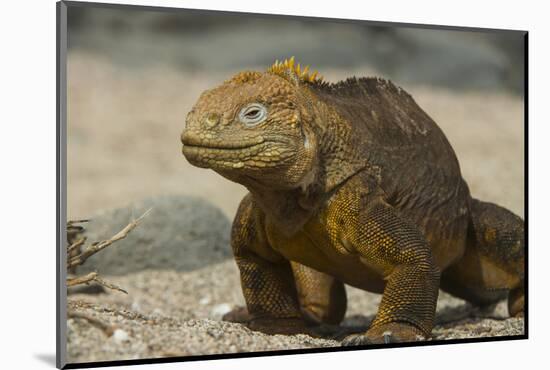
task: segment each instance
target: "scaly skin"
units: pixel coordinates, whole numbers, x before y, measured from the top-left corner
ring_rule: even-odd
[[[520,316],[524,309],[524,233],[522,220],[501,207],[473,199],[461,175],[456,155],[441,130],[405,91],[382,79],[351,79],[331,85],[301,70],[292,59],[273,66],[265,72],[241,72],[215,89],[205,91],[188,115],[186,127],[182,134],[183,154],[193,165],[212,169],[227,178],[246,186],[250,192],[241,203],[232,227],[232,247],[239,270],[247,309],[231,312],[226,318],[267,333],[310,333],[314,324],[338,324],[344,316],[347,302],[343,283],[383,295],[377,315],[366,333],[346,337],[343,345],[414,341],[429,338],[432,330],[439,287],[478,305],[486,305],[508,296],[510,314]]]

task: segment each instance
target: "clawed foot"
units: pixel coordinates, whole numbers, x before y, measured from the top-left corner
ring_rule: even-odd
[[[299,318],[283,318],[263,317],[261,318],[254,318],[245,324],[250,330],[257,331],[270,335],[279,334],[291,335],[298,334],[312,334],[312,331],[308,328],[303,319]]]
[[[508,299],[508,307],[509,313],[511,317],[524,317],[524,310],[525,306],[524,297],[524,293],[522,288],[518,288],[510,291]]]
[[[305,321],[301,318],[286,318],[264,317],[256,317],[250,314],[245,307],[238,307],[223,316],[221,320],[243,324],[253,331],[258,331],[267,334],[284,334],[288,335],[297,334],[308,334],[314,336],[319,336],[312,329],[306,325]]]
[[[346,337],[342,342],[342,346],[351,346],[375,344],[381,344],[398,343],[422,341],[426,339],[420,330],[413,326],[407,324],[397,323],[390,323],[377,326],[370,329],[365,334],[353,334]]]
[[[377,343],[369,338],[367,334],[352,334],[343,339],[341,346],[354,346],[374,344]],[[392,332],[388,332],[383,334],[381,343],[392,343]]]
[[[236,308],[235,308],[224,315],[222,316],[222,320],[225,321],[237,323],[245,323],[249,322],[252,318],[248,311],[246,307],[241,306]]]
[[[517,318],[523,318],[524,316],[524,311],[522,310],[523,311],[519,311],[515,313],[512,317]]]

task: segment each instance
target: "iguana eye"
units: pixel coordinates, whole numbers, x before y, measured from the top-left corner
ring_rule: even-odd
[[[267,118],[267,111],[266,107],[258,103],[253,103],[246,106],[240,111],[239,116],[239,120],[245,125],[250,127],[257,125],[262,122]]]

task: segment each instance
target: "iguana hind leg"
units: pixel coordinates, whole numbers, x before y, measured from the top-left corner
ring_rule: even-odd
[[[468,241],[464,256],[456,263],[443,272],[441,280],[442,289],[454,295],[480,306],[486,306],[508,297],[508,308],[511,316],[522,316],[524,309],[524,224],[522,219],[506,209],[494,204],[472,199],[471,206],[471,221],[469,230]]]

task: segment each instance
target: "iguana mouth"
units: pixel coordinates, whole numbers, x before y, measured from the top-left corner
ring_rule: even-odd
[[[200,150],[204,150],[209,151],[207,150],[218,151],[236,151],[254,148],[259,146],[263,144],[264,142],[259,143],[255,142],[256,143],[233,143],[230,145],[225,144],[223,145],[218,145],[214,144],[206,143],[202,145],[184,144],[183,146],[184,150],[186,148]]]
[[[225,142],[223,146],[210,143],[199,145],[194,145],[184,144],[182,150],[183,155],[192,163],[200,167],[215,168],[244,168],[243,162],[261,155],[266,148],[266,142],[242,143],[233,143],[229,145]]]
[[[222,139],[216,136],[210,137],[205,134],[184,131],[180,139],[183,144],[182,153],[190,163],[196,166],[205,168],[225,170],[230,169],[239,169],[258,170],[264,168],[274,168],[287,163],[294,152],[291,148],[291,144],[288,139],[276,137],[265,137],[261,135],[254,136],[233,138],[229,139],[226,137]]]
[[[232,161],[236,160],[239,161],[244,158],[249,158],[260,154],[265,149],[266,143],[265,141],[249,143],[251,142],[224,143],[223,145],[219,143],[201,143],[200,145],[194,144],[184,144],[182,148],[183,155],[188,159],[194,159],[199,162],[218,161]]]
[[[240,150],[250,148],[262,144],[266,141],[261,135],[253,138],[248,138],[248,140],[220,140],[219,138],[205,137],[200,134],[189,132],[184,132],[181,136],[181,141],[184,147],[208,150]]]
[[[223,144],[214,146],[211,144],[207,145],[195,145],[183,144],[182,153],[190,163],[196,166],[205,168],[225,170],[230,169],[240,169],[257,170],[277,167],[282,164],[287,162],[292,152],[279,147],[273,149],[272,144],[277,143],[274,141],[266,140],[266,141],[251,143],[236,143],[232,145]]]

